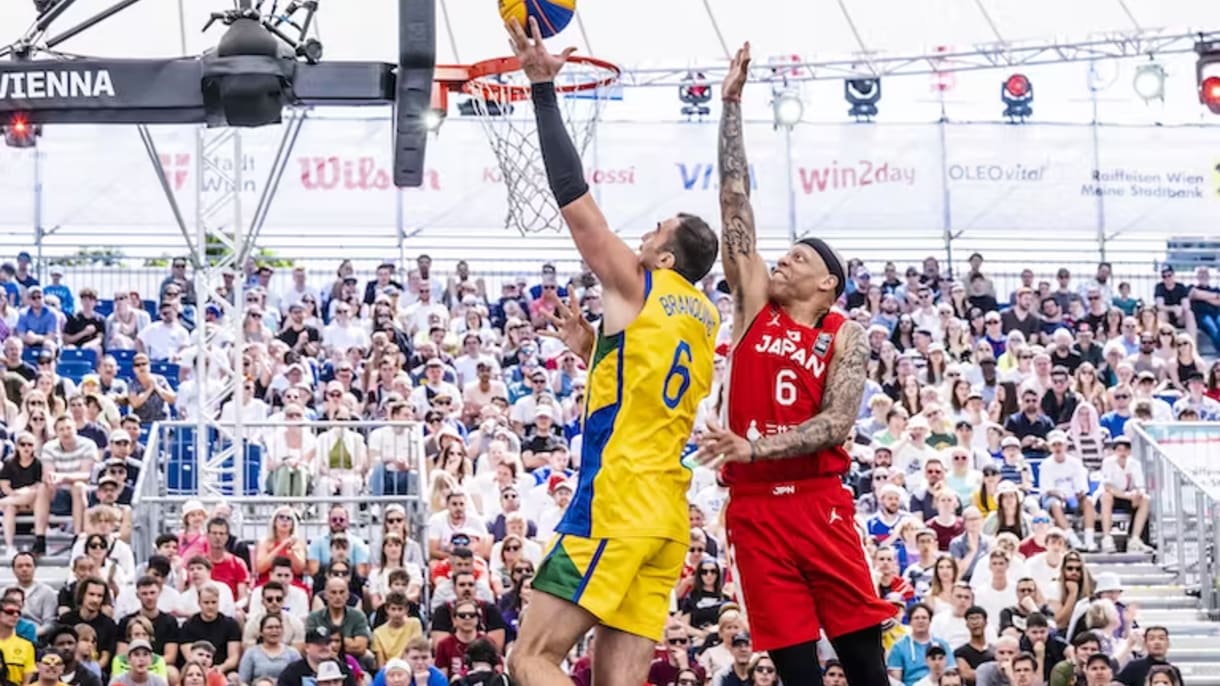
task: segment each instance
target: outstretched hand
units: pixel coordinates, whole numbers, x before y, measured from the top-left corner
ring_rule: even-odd
[[[515,18],[505,24],[510,37],[510,45],[522,68],[531,83],[540,83],[553,81],[576,48],[571,46],[558,55],[554,55],[548,52],[542,40],[536,37],[541,35],[537,20],[531,16],[529,20],[530,30],[529,36]]]
[[[714,419],[708,418],[706,427],[699,441],[699,447],[693,456],[694,461],[699,464],[715,470],[724,464],[734,462],[750,462],[753,455],[753,448],[748,440],[734,433],[726,427],[721,427]]]
[[[722,99],[731,100],[739,99],[749,75],[750,55],[750,43],[746,42],[735,54],[722,86]]]
[[[596,335],[593,326],[582,316],[578,299],[574,289],[569,289],[569,302],[565,305],[554,291],[544,291],[543,300],[554,306],[554,312],[542,312],[557,331],[540,331],[539,335],[555,338],[561,341],[589,364]]]

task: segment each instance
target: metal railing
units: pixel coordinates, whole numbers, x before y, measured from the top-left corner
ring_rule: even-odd
[[[110,300],[118,293],[138,292],[145,301],[157,301],[161,283],[170,274],[167,267],[109,266],[97,264],[63,266],[63,282],[77,293],[84,287],[94,288],[102,300]],[[549,261],[556,266],[561,277],[577,275],[580,271],[580,260],[573,254],[567,259],[549,260],[545,257],[526,259],[509,257],[481,265],[472,260],[470,266],[470,279],[482,279],[487,297],[493,301],[500,297],[501,284],[523,281],[532,286],[540,282],[540,270],[543,263]],[[1096,261],[1066,255],[1061,259],[1030,260],[1019,265],[984,265],[984,272],[993,281],[1002,304],[1013,290],[1021,284],[1020,268],[1033,269],[1036,283],[1045,280],[1054,286],[1056,272],[1061,268],[1070,269],[1076,286],[1092,278],[1096,268]],[[1151,301],[1155,286],[1160,280],[1157,261],[1151,258],[1145,262],[1114,262],[1111,282],[1116,289],[1118,283],[1125,281],[1131,284],[1133,297]],[[338,259],[305,258],[289,260],[293,264],[308,269],[308,283],[327,300],[334,281]],[[354,275],[358,281],[358,292],[362,295],[366,283],[376,278],[377,260],[354,263]],[[292,287],[291,268],[279,268],[268,285],[273,294],[282,294]],[[861,255],[876,280],[880,279],[885,258],[879,255]],[[453,264],[445,264],[443,269],[434,269],[430,279],[445,285],[453,274]],[[404,264],[395,259],[391,259],[398,267],[397,280],[405,285],[407,270],[414,267],[414,261]],[[900,277],[907,266],[921,267],[919,259],[904,260],[895,255],[893,260],[898,267]],[[952,272],[960,278],[969,267],[959,263]],[[1193,282],[1193,274],[1182,273],[1179,278],[1188,283]],[[777,248],[764,255],[772,260],[781,253]],[[929,249],[926,254],[935,254],[935,250]]]
[[[1150,423],[1134,426],[1135,451],[1145,471],[1152,506],[1153,538],[1160,565],[1176,575],[1178,584],[1199,590],[1202,610],[1213,620],[1220,620],[1220,588],[1216,585],[1220,574],[1220,466],[1215,459],[1220,443],[1220,425],[1197,422]]]
[[[283,421],[205,422],[162,421],[152,425],[145,453],[145,465],[137,482],[133,504],[142,534],[137,541],[139,555],[151,555],[154,538],[161,533],[177,530],[183,503],[196,499],[209,506],[223,501],[232,507],[234,536],[255,541],[265,537],[274,510],[281,505],[292,505],[302,517],[300,534],[308,539],[327,532],[326,509],[334,503],[356,506],[351,525],[369,535],[377,533],[373,514],[391,503],[403,505],[425,552],[427,548],[426,525],[430,510],[427,498],[429,464],[425,457],[421,425],[415,422],[337,421],[322,420],[291,423]],[[318,449],[334,444],[336,433],[330,430],[341,426],[352,445],[365,445],[376,428],[404,429],[401,433],[390,431],[380,433],[382,455],[392,455],[405,460],[410,467],[405,485],[395,487],[395,473],[383,469],[385,463],[369,459],[358,481],[351,479],[342,493],[319,493],[317,479],[305,497],[277,496],[269,493],[267,461],[280,457],[274,433],[296,426],[315,438],[329,434],[332,438],[319,440]],[[330,458],[319,450],[312,461],[315,476],[321,461]],[[373,488],[393,493],[389,495],[373,495]],[[377,536],[365,536],[372,545]]]

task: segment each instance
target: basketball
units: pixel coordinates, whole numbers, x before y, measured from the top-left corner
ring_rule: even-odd
[[[528,18],[536,18],[542,38],[549,38],[561,32],[570,22],[575,10],[575,0],[499,0],[500,14],[505,22],[515,19],[528,33],[530,29]]]

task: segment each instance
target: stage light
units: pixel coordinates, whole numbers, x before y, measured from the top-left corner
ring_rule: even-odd
[[[423,114],[422,120],[425,128],[430,132],[434,133],[438,131],[443,123],[446,115],[442,110],[435,109],[431,109]]]
[[[9,122],[7,126],[0,127],[3,131],[5,144],[9,147],[16,148],[28,148],[35,147],[37,138],[41,136],[42,126],[30,124],[24,116],[14,116]]]
[[[1199,56],[1196,68],[1196,74],[1199,93],[1199,100],[1214,114],[1220,114],[1220,40],[1205,42],[1196,43],[1195,49]]]
[[[1166,72],[1163,67],[1156,63],[1141,64],[1137,69],[1133,81],[1133,87],[1137,95],[1146,102],[1150,102],[1154,100],[1164,100]]]
[[[1004,116],[1014,123],[1019,119],[1023,121],[1032,115],[1032,109],[1031,104],[1034,98],[1033,86],[1028,77],[1021,73],[1017,73],[1009,76],[1001,85],[1001,98],[1005,105]]]
[[[850,105],[849,114],[858,121],[869,121],[878,114],[877,104],[881,97],[881,86],[880,79],[874,78],[867,79],[852,79],[845,81],[845,98]]]
[[[783,90],[775,94],[772,102],[774,119],[774,123],[777,128],[781,126],[791,128],[802,120],[804,109],[803,102],[797,92],[790,90]]]
[[[702,73],[694,73],[688,72],[679,87],[679,98],[682,103],[681,114],[687,118],[709,116],[710,108],[706,105],[712,98],[712,87],[707,83],[706,76]]]

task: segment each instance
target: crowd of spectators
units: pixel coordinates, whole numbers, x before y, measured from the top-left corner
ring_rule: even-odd
[[[548,539],[568,506],[580,466],[585,377],[581,361],[550,335],[547,314],[569,297],[592,323],[601,316],[600,289],[588,272],[563,277],[549,263],[534,277],[504,280],[495,294],[461,263],[444,279],[423,255],[408,270],[387,262],[364,284],[347,261],[323,284],[299,267],[279,282],[270,266],[254,264],[224,274],[223,298],[243,293],[241,327],[230,324],[231,308],[197,296],[185,259],[176,259],[151,302],[128,290],[104,301],[91,287],[74,288],[54,266],[41,286],[26,254],[0,268],[0,374],[5,390],[0,416],[0,491],[5,549],[17,581],[0,600],[0,670],[11,682],[157,684],[390,684],[494,683],[531,598],[531,579]],[[848,446],[856,462],[845,483],[857,494],[857,521],[875,568],[879,594],[894,603],[894,621],[885,628],[891,677],[905,685],[1180,685],[1164,627],[1143,626],[1114,574],[1093,574],[1081,552],[1147,551],[1150,498],[1128,434],[1135,421],[1220,418],[1220,366],[1200,358],[1195,333],[1217,338],[1220,295],[1201,268],[1193,288],[1175,282],[1171,268],[1146,300],[1112,279],[1105,263],[1080,284],[1060,269],[1054,286],[1027,270],[1013,293],[999,293],[975,254],[961,281],[942,274],[935,258],[904,271],[889,262],[876,277],[854,259],[842,306],[867,329],[873,357],[858,424]],[[776,684],[774,663],[751,649],[750,618],[738,603],[721,518],[728,490],[701,466],[691,475],[689,553],[648,681],[655,686]],[[145,455],[149,426],[162,419],[195,419],[200,411],[220,420],[255,423],[247,435],[261,448],[257,490],[302,502],[268,509],[265,529],[252,533],[229,503],[190,501],[155,540],[154,555],[137,560],[132,548],[132,496],[142,469],[161,479],[163,457]],[[38,572],[51,529],[72,535],[70,580],[61,589],[47,586]],[[713,276],[701,286],[725,314],[716,363],[717,387],[702,406],[695,434],[714,409],[729,350],[729,297]],[[327,499],[419,494],[432,514],[418,527],[401,504],[326,504]],[[350,426],[350,422],[419,421],[425,432],[421,451],[400,426]],[[579,650],[567,662],[576,684],[590,683],[590,657]],[[843,669],[827,652],[824,682],[844,686]],[[211,345],[200,351],[195,327],[208,327]],[[305,523],[319,521],[326,533],[307,537]],[[20,552],[14,542],[27,532],[34,543]],[[217,393],[232,378],[240,394]]]

